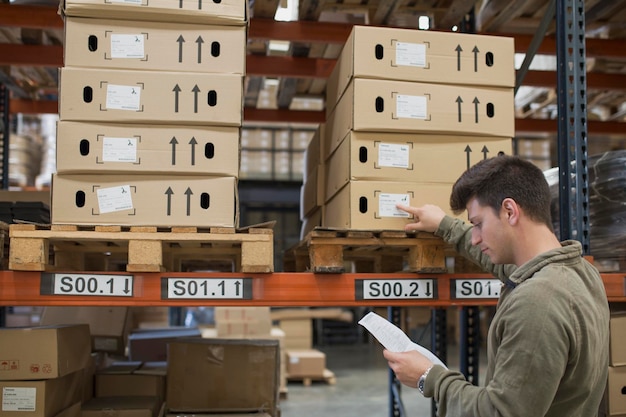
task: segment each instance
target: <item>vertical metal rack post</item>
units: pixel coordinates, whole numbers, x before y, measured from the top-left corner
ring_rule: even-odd
[[[9,89],[4,84],[0,83],[0,137],[2,145],[1,150],[1,182],[0,189],[8,189],[9,183],[9,134],[10,130],[9,121]]]
[[[581,242],[584,254],[589,254],[589,203],[587,153],[587,124],[586,65],[584,7],[584,0],[557,0],[556,11],[557,47],[557,79],[559,192],[560,240],[575,239]]]

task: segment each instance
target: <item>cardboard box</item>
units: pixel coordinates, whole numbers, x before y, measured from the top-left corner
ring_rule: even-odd
[[[52,222],[56,224],[142,225],[171,227],[176,226],[237,227],[237,198],[236,178],[228,177],[120,175],[66,175],[62,174],[53,176],[52,199]]]
[[[202,2],[187,1],[181,2],[169,0],[120,0],[116,1],[106,0],[63,0],[61,6],[64,14],[68,16],[103,18],[133,20],[209,24],[245,25],[247,20],[247,2],[240,0],[229,0]]]
[[[272,321],[270,317],[270,307],[215,307],[215,321],[218,337],[237,337],[264,338],[270,335],[272,327]]]
[[[81,370],[57,378],[26,381],[0,381],[0,390],[2,403],[1,416],[6,417],[22,417],[26,415],[30,417],[52,417],[81,400],[82,392],[83,374]]]
[[[87,306],[82,307],[66,306],[58,307],[50,306],[45,308],[42,314],[41,323],[45,325],[80,324],[88,324],[90,331],[93,351],[101,351],[121,355],[125,355],[126,351],[127,339],[130,328],[131,321],[128,307],[109,307]]]
[[[55,417],[80,417],[81,415],[81,404],[82,403],[78,402],[76,403],[57,414],[56,415]]]
[[[59,120],[72,121],[93,121],[167,124],[240,126],[242,121],[243,76],[236,74],[215,74],[205,73],[100,69],[65,67],[60,69]]]
[[[85,325],[61,325],[59,326],[47,326],[24,328],[0,328],[0,380],[41,380],[61,377],[78,371],[87,366],[90,357],[91,345],[89,327]]]
[[[245,74],[246,34],[246,26],[193,25],[189,24],[119,20],[67,17],[65,21],[65,33],[64,66],[167,71]]]
[[[303,176],[303,181],[307,181],[310,175],[314,173],[317,168],[325,161],[323,144],[327,141],[324,140],[325,128],[325,124],[320,124],[310,141],[305,151],[304,157]]]
[[[279,325],[284,332],[285,333],[284,344],[285,349],[292,350],[306,350],[312,348],[313,341],[312,318],[301,318],[299,319],[294,319],[280,320]]]
[[[607,400],[608,412],[610,416],[626,414],[626,366],[615,367],[609,366],[607,389]]]
[[[129,337],[129,360],[134,361],[152,362],[161,361],[167,361],[167,344],[179,338],[200,337],[201,335],[200,330],[196,328],[172,327],[173,328],[147,329],[131,333]]]
[[[143,396],[152,396],[157,397],[163,401],[165,397],[165,378],[166,372],[163,368],[163,375],[148,375],[138,374],[134,372],[118,373],[105,369],[98,372],[95,376],[95,397],[102,397]]]
[[[366,79],[353,79],[332,114],[327,118],[325,140],[330,141],[329,155],[350,131],[456,134],[479,136],[514,137],[514,97],[512,88],[472,87],[430,84],[413,82]]]
[[[351,131],[342,141],[325,165],[325,175],[327,179],[324,192],[324,202],[328,201],[346,184],[351,180],[409,181],[447,184],[454,183],[463,172],[480,160],[503,153],[508,155],[512,154],[512,138],[436,135],[418,135],[399,133],[375,133]]]
[[[193,411],[204,412],[266,412],[271,415],[277,415],[280,355],[278,341],[266,339],[191,339],[187,341],[176,341],[169,344],[169,349],[166,403],[169,410],[187,412]]]
[[[323,208],[319,207],[307,215],[305,218],[301,219],[302,223],[300,233],[300,240],[304,240],[309,232],[313,231],[317,227],[322,225],[323,221]]]
[[[352,78],[372,78],[439,83],[509,87],[515,87],[514,39],[506,37],[408,29],[361,26],[354,26],[328,81],[326,108],[330,112]]]
[[[612,313],[610,320],[610,366],[626,366],[626,345],[623,340],[626,340],[626,312],[620,312],[616,313]]]
[[[316,349],[311,349],[307,350],[286,350],[287,364],[287,371],[288,377],[323,377],[326,366],[326,355],[322,352]]]
[[[86,123],[62,121],[58,123],[56,148],[57,159],[56,163],[57,173],[67,174],[80,173],[108,173],[161,174],[165,172],[172,174],[187,175],[239,176],[239,127],[199,126],[195,127],[131,124]]]
[[[314,211],[322,207],[324,203],[324,197],[325,173],[324,168],[326,167],[320,165],[319,168],[314,169],[313,173],[310,173],[307,179],[302,184],[300,194],[300,220],[305,218]]]
[[[81,414],[82,417],[109,417],[113,415],[117,417],[157,417],[162,410],[162,400],[156,397],[144,396],[124,396],[122,397],[96,397],[83,404]]]
[[[412,221],[410,215],[395,208],[397,203],[413,206],[420,206],[426,204],[434,204],[440,206],[448,215],[456,216],[449,210],[449,198],[452,184],[432,183],[377,181],[363,181],[355,180],[350,182],[328,201],[324,207],[325,213],[333,213],[324,215],[324,227],[344,229],[379,230],[403,230],[405,224]]]

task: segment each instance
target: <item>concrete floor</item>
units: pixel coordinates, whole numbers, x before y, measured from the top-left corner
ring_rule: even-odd
[[[377,342],[363,344],[327,346],[317,347],[326,354],[327,368],[335,374],[336,382],[333,386],[322,381],[314,382],[309,386],[304,386],[301,382],[289,381],[286,398],[280,401],[281,417],[374,417],[383,417],[390,416],[389,395],[389,372],[386,362],[382,356],[382,349]],[[423,398],[417,390],[404,386],[401,391],[406,417],[431,417],[431,400]],[[448,366],[458,369],[458,349],[452,345],[448,350]],[[479,363],[485,365],[484,354]]]

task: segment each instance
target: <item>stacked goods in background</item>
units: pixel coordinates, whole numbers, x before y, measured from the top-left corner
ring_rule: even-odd
[[[609,368],[607,386],[603,403],[600,408],[599,416],[626,416],[626,348],[623,342],[626,337],[626,312],[622,311],[615,311],[611,313],[610,326],[610,345]]]
[[[328,81],[326,123],[319,128],[319,144],[312,145],[311,152],[320,156],[317,165],[305,158],[305,180],[302,200],[310,203],[303,211],[303,234],[317,225],[325,227],[348,229],[402,229],[409,215],[396,209],[396,203],[417,206],[432,202],[447,210],[451,186],[462,172],[480,160],[503,153],[511,154],[514,131],[514,55],[513,40],[508,38],[476,35],[355,26]],[[308,183],[317,181],[317,188]]]
[[[238,222],[237,180],[239,172],[239,140],[242,112],[247,20],[245,4],[242,0],[207,4],[201,9],[176,2],[152,2],[146,5],[95,0],[69,0],[64,2],[65,36],[64,67],[60,70],[59,115],[57,138],[57,174],[53,177],[52,200],[52,224],[97,224],[99,225],[236,227]]]
[[[34,417],[77,417],[81,415],[81,402],[89,396],[90,379],[91,343],[88,325],[55,326],[16,328],[0,328],[0,390],[2,397],[2,416],[13,417],[28,415]]]

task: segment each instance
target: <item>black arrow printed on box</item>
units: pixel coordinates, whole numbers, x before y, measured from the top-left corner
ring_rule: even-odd
[[[456,100],[456,101],[458,105],[458,122],[461,123],[462,121],[462,107],[461,105],[463,102],[462,98],[459,95]]]
[[[191,198],[191,195],[193,195],[193,193],[189,187],[188,187],[185,193],[187,196],[187,216],[190,216]]]
[[[195,166],[195,148],[198,142],[196,140],[193,136],[189,143],[191,146],[191,165],[194,166]]]
[[[464,151],[466,154],[466,161],[467,169],[469,169],[471,165],[470,159],[470,155],[472,151],[472,150],[469,144],[468,144],[464,150]]]
[[[176,41],[179,45],[179,57],[178,62],[181,63],[182,63],[183,59],[183,45],[185,42],[185,40],[181,33],[181,35],[177,38],[177,41]]]
[[[198,113],[198,93],[201,91],[197,85],[197,83],[192,90],[193,93],[194,91],[194,113]]]
[[[171,165],[173,166],[176,165],[176,145],[179,143],[174,135],[169,143],[172,145],[172,161]]]
[[[472,50],[474,54],[474,72],[478,72],[478,54],[479,50],[476,45]]]
[[[175,113],[178,113],[179,111],[179,93],[182,91],[178,84],[176,84],[176,85],[172,91],[174,91],[175,95]]]
[[[201,59],[202,53],[202,45],[204,42],[202,36],[199,36],[196,41],[197,45],[197,62],[199,65],[202,61],[202,57]]]
[[[479,122],[478,117],[479,110],[478,105],[480,102],[476,96],[473,101],[473,102],[475,106],[475,123],[477,123]]]
[[[169,216],[171,215],[171,197],[174,193],[170,186],[168,188],[165,193],[167,196],[167,206],[166,215]]]
[[[482,148],[481,152],[483,153],[483,159],[487,159],[488,157],[489,150],[488,149],[486,145]]]
[[[461,71],[461,53],[463,50],[459,43],[455,49],[455,50],[457,53],[457,71]]]

